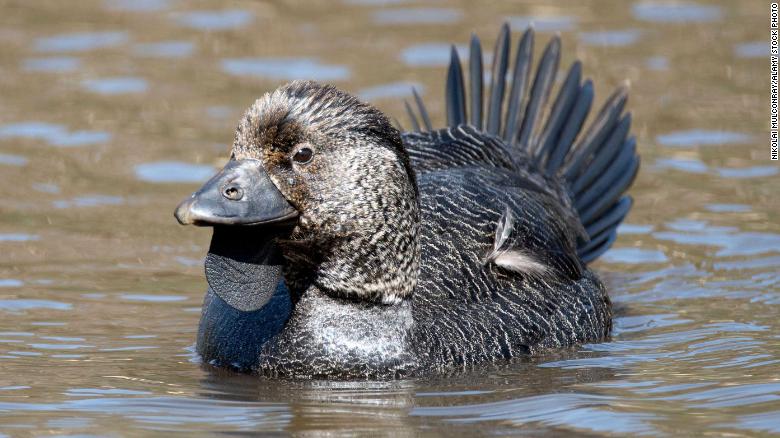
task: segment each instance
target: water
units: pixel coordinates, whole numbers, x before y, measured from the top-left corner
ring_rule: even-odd
[[[351,0],[340,3],[215,2],[97,0],[39,3],[11,0],[0,15],[0,272],[0,436],[127,435],[253,432],[308,434],[403,435],[429,434],[558,436],[563,434],[700,436],[780,434],[780,213],[778,164],[768,161],[767,4],[759,2],[633,2],[558,4],[540,0],[495,3]],[[170,213],[226,156],[237,118],[260,94],[295,76],[327,80],[363,96],[402,121],[407,84],[423,91],[437,125],[444,119],[441,95],[450,42],[464,47],[474,30],[490,48],[502,20],[536,24],[538,49],[553,32],[561,32],[565,66],[580,56],[601,100],[625,78],[632,84],[629,103],[644,165],[632,192],[636,203],[613,250],[594,266],[609,285],[616,313],[613,341],[458,375],[388,382],[277,382],[203,368],[192,350],[205,282],[202,265],[210,231],[178,226]]]
[[[142,93],[146,91],[148,87],[147,81],[141,78],[131,77],[109,77],[111,78],[90,79],[82,81],[82,86],[87,90],[98,94],[107,95]]]
[[[326,82],[334,82],[346,80],[352,75],[349,68],[342,65],[332,65],[324,64],[318,60],[307,58],[237,58],[222,60],[222,69],[226,72],[234,75],[255,77],[281,81],[302,80],[314,80]]]

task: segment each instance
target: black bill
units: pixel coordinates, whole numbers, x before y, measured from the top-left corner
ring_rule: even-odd
[[[202,226],[225,225],[255,225],[285,222],[295,218],[298,214],[272,182],[265,171],[260,161],[251,159],[244,160],[232,160],[217,174],[177,207],[174,214],[181,225],[191,224]]]

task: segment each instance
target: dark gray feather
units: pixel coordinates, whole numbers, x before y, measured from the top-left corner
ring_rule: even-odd
[[[462,69],[459,57],[455,46],[451,46],[451,55],[446,84],[446,102],[448,126],[456,126],[465,123],[466,119],[466,108],[464,83]]]
[[[537,70],[523,121],[518,136],[517,144],[522,149],[528,149],[538,120],[542,117],[545,104],[549,96],[551,88],[557,73],[560,56],[561,45],[559,36],[555,36],[548,44],[544,52]]]
[[[530,69],[532,61],[534,36],[533,28],[529,28],[524,33],[518,46],[514,65],[505,124],[504,139],[509,145],[514,144],[517,138],[517,127],[523,116],[522,111],[530,78]]]
[[[496,42],[494,53],[492,69],[490,99],[488,105],[487,132],[494,135],[498,135],[501,127],[501,113],[505,87],[505,81],[508,65],[508,61],[510,46],[509,28],[508,24],[504,23],[501,28],[499,36]]]
[[[480,40],[476,35],[472,34],[470,42],[469,72],[470,94],[470,124],[479,129],[482,129],[483,123],[483,74],[482,53]]]

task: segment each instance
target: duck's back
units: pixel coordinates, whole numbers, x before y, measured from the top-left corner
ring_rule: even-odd
[[[566,209],[557,198],[549,193],[551,187],[514,170],[478,162],[470,165],[418,172],[421,219],[421,269],[418,284],[413,296],[416,346],[425,355],[444,365],[476,363],[492,358],[506,358],[535,352],[541,349],[604,339],[610,331],[610,311],[609,300],[600,282],[581,265],[576,246],[577,228],[568,223]],[[495,257],[503,257],[514,266],[500,266]],[[504,232],[496,229],[503,224],[509,228]],[[471,131],[470,127],[460,127],[461,132]]]
[[[402,135],[417,177],[422,218],[420,279],[413,295],[416,347],[431,365],[469,364],[500,357],[506,358],[552,348],[605,339],[611,331],[611,304],[601,282],[585,265],[611,247],[618,226],[632,205],[625,193],[639,166],[633,138],[629,137],[630,115],[622,115],[626,99],[625,89],[620,89],[608,100],[586,133],[579,135],[593,98],[591,82],[581,83],[579,62],[572,66],[550,110],[545,106],[557,70],[560,42],[555,38],[546,49],[530,88],[530,53],[532,33],[527,31],[521,40],[508,99],[504,106],[504,79],[507,75],[509,36],[505,27],[496,46],[492,88],[486,105],[482,104],[481,50],[475,38],[471,47],[470,117],[467,117],[465,87],[457,52],[453,51],[447,83],[448,128],[433,131],[421,101],[417,98],[418,118],[407,105],[416,131]]]

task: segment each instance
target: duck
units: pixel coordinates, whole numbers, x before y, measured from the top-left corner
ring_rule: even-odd
[[[195,348],[206,365],[270,377],[332,379],[390,379],[463,370],[520,359],[582,344],[608,341],[612,326],[612,308],[607,289],[589,265],[611,247],[633,201],[627,193],[640,167],[635,138],[630,132],[631,114],[625,111],[628,85],[620,85],[585,126],[594,100],[593,81],[583,78],[582,63],[573,61],[553,95],[561,54],[560,36],[550,39],[533,71],[534,30],[522,32],[513,56],[509,25],[503,24],[496,42],[490,69],[483,69],[481,41],[473,34],[469,45],[468,88],[458,51],[452,46],[445,84],[446,126],[435,129],[422,98],[414,89],[412,103],[404,102],[410,125],[409,131],[373,106],[333,86],[310,81],[293,81],[257,99],[239,120],[227,165],[175,209],[179,223],[214,227],[205,265],[207,288]]]

